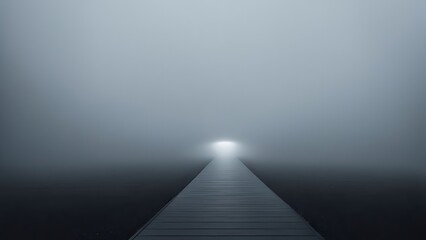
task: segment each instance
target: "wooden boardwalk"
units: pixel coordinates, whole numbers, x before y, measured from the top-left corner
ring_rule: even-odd
[[[297,214],[292,208],[283,201],[261,181],[240,161],[236,159],[215,159],[204,168],[200,174],[140,230],[130,240],[167,240],[171,239],[200,240],[214,240],[218,239],[225,240],[258,240],[262,239],[303,240],[315,240],[322,239],[320,235],[313,230],[304,219]]]

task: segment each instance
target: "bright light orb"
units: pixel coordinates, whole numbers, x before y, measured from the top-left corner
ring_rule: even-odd
[[[213,144],[213,148],[215,153],[220,157],[230,157],[235,155],[236,154],[237,146],[235,142],[229,141],[218,141]]]

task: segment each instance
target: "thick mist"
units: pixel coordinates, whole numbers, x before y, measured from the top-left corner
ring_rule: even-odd
[[[145,181],[153,184],[160,179],[171,182],[180,179],[161,200],[165,202],[177,192],[176,186],[183,187],[215,154],[208,150],[211,143],[218,140],[233,140],[245,148],[239,157],[249,164],[256,174],[256,168],[274,170],[277,176],[291,169],[304,174],[315,169],[337,175],[349,171],[368,172],[373,175],[406,175],[424,179],[426,152],[426,3],[420,0],[334,1],[187,0],[112,1],[2,0],[0,4],[0,31],[1,151],[0,172],[3,186],[10,188],[38,185],[77,184],[98,186],[106,183],[118,186]]]
[[[365,1],[359,2],[321,1],[56,1],[1,1],[2,130],[2,169],[9,173],[25,171],[25,175],[48,169],[58,169],[149,164],[157,159],[195,159],[208,156],[196,150],[203,145],[222,137],[245,143],[257,155],[249,155],[261,161],[267,159],[343,167],[347,164],[409,165],[416,166],[424,163],[425,129],[425,43],[425,4],[420,1]]]

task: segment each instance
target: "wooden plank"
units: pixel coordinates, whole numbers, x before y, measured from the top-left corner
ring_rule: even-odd
[[[135,239],[152,240],[176,240],[174,239],[181,240],[318,240],[318,237],[314,236],[262,236],[258,235],[260,236],[148,236],[138,237]]]
[[[202,222],[206,223],[213,222],[222,222],[226,223],[233,222],[239,222],[243,223],[248,222],[254,223],[255,222],[269,222],[273,223],[286,222],[304,222],[302,221],[304,220],[299,217],[292,216],[290,217],[204,217],[206,218],[200,217],[179,217],[159,218],[154,220],[153,222]]]
[[[257,228],[266,229],[293,229],[306,228],[305,223],[301,222],[292,223],[268,222],[260,223],[262,222],[256,222],[252,223],[248,222],[241,223],[241,222],[230,223],[216,222],[211,222],[208,224],[197,222],[190,223],[186,222],[170,223],[158,222],[155,224],[148,225],[146,229],[178,229],[189,228],[194,229],[217,228],[246,228],[253,229]]]
[[[189,236],[193,235],[204,236],[209,236],[213,235],[216,236],[223,235],[227,236],[234,235],[241,236],[264,235],[266,236],[271,235],[277,235],[281,236],[285,235],[296,236],[294,235],[310,236],[315,234],[311,230],[306,228],[300,229],[264,229],[260,228],[252,229],[243,228],[223,229],[214,229],[210,228],[202,229],[197,229],[186,228],[182,229],[145,229],[140,235],[150,235],[175,236],[184,235]]]
[[[295,211],[274,193],[247,168],[238,159],[230,159],[226,161],[222,159],[215,159],[183,190],[131,239],[138,240],[147,240],[151,239],[162,240],[166,239],[211,240],[219,239],[223,240],[230,239],[236,240],[243,239],[252,240],[267,239],[302,240],[314,240],[322,239],[320,235],[313,230]]]

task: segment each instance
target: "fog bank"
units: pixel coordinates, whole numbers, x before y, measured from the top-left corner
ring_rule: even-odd
[[[424,1],[243,1],[162,1],[25,1],[6,0],[0,3],[1,135],[1,176],[37,178],[72,175],[141,167],[183,165],[210,158],[211,154],[199,149],[217,139],[229,139],[242,143],[249,150],[241,157],[259,161],[269,161],[337,169],[358,166],[370,169],[420,169],[425,166],[426,101],[425,97],[426,21]]]

